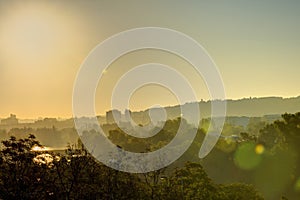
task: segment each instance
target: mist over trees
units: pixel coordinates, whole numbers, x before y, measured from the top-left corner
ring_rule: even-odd
[[[141,174],[131,174],[117,171],[107,167],[99,163],[83,149],[71,149],[70,147],[64,155],[44,151],[41,157],[38,152],[32,151],[32,147],[41,146],[32,134],[28,138],[22,139],[17,139],[13,137],[3,142],[4,147],[1,151],[0,170],[0,198],[5,199],[204,199],[221,199],[228,200],[233,198],[238,199],[263,199],[253,186],[238,183],[229,185],[222,185],[214,183],[208,176],[200,164],[187,162],[183,167],[178,168],[167,174],[163,174],[163,170]]]
[[[70,144],[64,152],[43,150],[41,144],[33,134],[25,138],[21,133],[24,129],[15,129],[15,133],[20,132],[18,137],[12,136],[2,142],[0,165],[0,199],[7,199],[221,199],[265,199],[269,200],[278,199],[298,199],[300,191],[300,113],[290,114],[282,114],[282,119],[269,123],[253,117],[246,126],[234,125],[227,122],[223,130],[222,135],[213,151],[203,161],[198,158],[199,150],[206,133],[209,120],[204,120],[202,126],[197,131],[197,135],[189,149],[176,161],[169,166],[157,171],[141,174],[131,174],[117,171],[107,167],[94,159],[85,149],[83,144],[77,139],[74,145]],[[108,138],[114,143],[129,151],[138,152],[146,152],[158,149],[167,144],[173,138],[181,119],[168,120],[163,128],[154,136],[147,139],[135,139],[114,126],[109,126],[108,133]],[[58,131],[54,128],[43,130],[50,135],[57,131],[54,137],[67,130]],[[189,125],[184,119],[186,135],[195,127]],[[38,152],[33,149],[42,148]]]

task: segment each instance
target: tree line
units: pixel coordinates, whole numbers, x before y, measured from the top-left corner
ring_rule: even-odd
[[[134,174],[122,172],[112,169],[98,162],[85,150],[84,145],[78,145],[78,149],[69,147],[64,154],[44,151],[32,151],[35,147],[43,147],[33,134],[25,138],[17,138],[13,136],[3,141],[0,153],[0,199],[142,199],[210,199],[214,200],[251,199],[288,199],[284,196],[294,199],[299,195],[300,187],[297,182],[300,177],[300,161],[299,156],[300,148],[300,113],[282,115],[282,119],[262,126],[256,135],[249,132],[243,132],[239,133],[240,139],[236,141],[226,140],[220,140],[211,154],[203,161],[196,157],[206,130],[199,129],[195,140],[186,153],[177,161],[168,167],[160,170],[142,174]],[[140,144],[141,141],[136,141],[126,137],[119,129],[110,131],[109,138],[118,145],[122,145],[126,149],[132,151],[152,151],[169,142],[179,124],[179,119],[168,121],[162,131],[140,145],[127,145],[124,141],[130,144]],[[271,178],[272,185],[266,185],[268,178]],[[247,156],[248,159],[240,159],[238,155]],[[186,125],[187,134],[192,127]],[[256,153],[252,152],[252,146]],[[247,147],[251,152],[247,152]]]

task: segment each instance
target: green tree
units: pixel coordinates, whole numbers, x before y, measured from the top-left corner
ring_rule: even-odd
[[[241,183],[233,183],[235,184],[223,185],[225,186],[220,186],[220,190],[225,194],[225,198],[229,200],[262,200],[264,199],[261,194],[259,194],[253,186]]]
[[[208,176],[201,165],[197,163],[193,163],[187,162],[184,168],[179,169],[175,170],[175,171],[171,178],[171,184],[173,192],[173,195],[178,198],[185,199],[195,199],[204,200],[213,199],[217,193],[217,188],[213,183],[212,181]]]

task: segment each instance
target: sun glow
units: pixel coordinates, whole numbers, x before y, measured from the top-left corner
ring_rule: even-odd
[[[2,55],[11,65],[13,61],[16,66],[31,66],[35,64],[39,65],[44,62],[49,62],[56,59],[61,55],[61,51],[67,47],[71,49],[74,48],[75,40],[74,33],[78,32],[74,26],[74,22],[63,11],[56,8],[45,3],[36,4],[20,3],[13,6],[13,9],[1,14],[0,29],[0,42],[1,44],[0,51]]]
[[[73,80],[73,76],[82,61],[86,55],[87,44],[86,27],[84,18],[66,4],[53,1],[32,1],[8,1],[5,3],[0,2],[0,84],[4,87],[0,87],[1,97],[1,104],[6,110],[2,109],[2,113],[16,112],[19,116],[34,113],[33,116],[41,116],[45,114],[49,116],[57,117],[56,111],[61,110],[59,116],[70,116],[69,100],[71,95]],[[60,105],[65,105],[63,109],[57,109]],[[46,101],[47,106],[43,105]]]

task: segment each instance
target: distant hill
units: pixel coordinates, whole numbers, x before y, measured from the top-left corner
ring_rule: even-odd
[[[236,100],[227,100],[227,116],[233,124],[245,125],[249,118],[250,117],[263,117],[265,121],[273,121],[280,118],[281,114],[288,113],[293,113],[300,112],[300,96],[296,97],[289,98],[275,97],[251,98],[247,98]],[[16,125],[6,125],[0,122],[0,129],[4,129],[8,130],[12,128],[20,128],[24,127],[39,128],[51,128],[54,126],[59,129],[70,128],[74,126],[74,122],[72,118],[64,120],[58,120],[54,118],[45,118],[45,119],[34,121],[36,120],[19,120],[20,123]],[[190,117],[193,117],[194,109],[194,105],[195,103],[199,104],[201,118],[210,118],[211,108],[211,101],[199,101],[201,102],[187,103],[181,106],[190,111],[191,115]],[[149,123],[149,109],[142,111],[132,111],[131,116],[137,124],[145,124]],[[181,109],[179,105],[166,107],[165,108],[168,119],[175,119],[181,116]],[[107,123],[105,116],[98,116],[98,120],[102,125]],[[219,100],[214,100],[217,103],[222,101]],[[233,118],[237,116],[237,119]],[[188,121],[190,120],[186,118]]]
[[[300,110],[300,96],[291,98],[274,97],[254,98],[250,98],[238,100],[228,100],[227,103],[227,115],[230,116],[259,116],[270,115],[288,113],[292,113],[299,112]]]
[[[300,112],[300,95],[299,97],[289,98],[274,97],[258,98],[248,98],[237,100],[227,100],[227,114],[226,123],[236,126],[240,126],[246,128],[249,123],[263,121],[268,123],[281,118],[281,114],[286,113],[293,113]],[[44,145],[54,147],[62,147],[67,145],[67,143],[75,144],[79,138],[76,131],[74,128],[74,122],[72,118],[64,120],[58,120],[55,118],[45,118],[33,122],[30,120],[19,120],[24,123],[12,124],[0,124],[0,140],[7,139],[10,135],[21,136],[31,133],[35,134],[37,137]],[[148,110],[131,113],[131,116],[136,123],[141,124],[145,124],[149,123],[149,117]],[[196,102],[200,108],[201,118],[210,118],[211,101],[202,101],[200,102]],[[168,119],[174,119],[181,116],[180,105],[167,107],[165,108]],[[106,124],[106,116],[98,116],[98,121],[103,125],[103,129],[106,133],[117,128],[115,124]],[[187,103],[182,105],[192,113],[190,117],[193,117],[193,103]],[[189,118],[185,119],[189,122]],[[218,99],[216,103],[220,102]]]
[[[296,97],[289,98],[275,97],[251,98],[247,98],[236,100],[227,100],[227,116],[230,117],[234,116],[239,117],[243,116],[252,117],[276,116],[280,115],[284,113],[293,113],[300,112],[300,96]],[[198,102],[201,114],[201,118],[206,118],[210,117],[211,101],[202,101]],[[144,111],[132,112],[132,118],[137,122],[143,123],[147,123],[148,119],[148,109]],[[168,119],[173,119],[179,117],[181,113],[180,106],[178,105],[176,106],[165,107]],[[196,103],[187,103],[183,105],[183,107],[193,112],[193,108],[192,104]],[[217,103],[221,100],[213,100]]]

